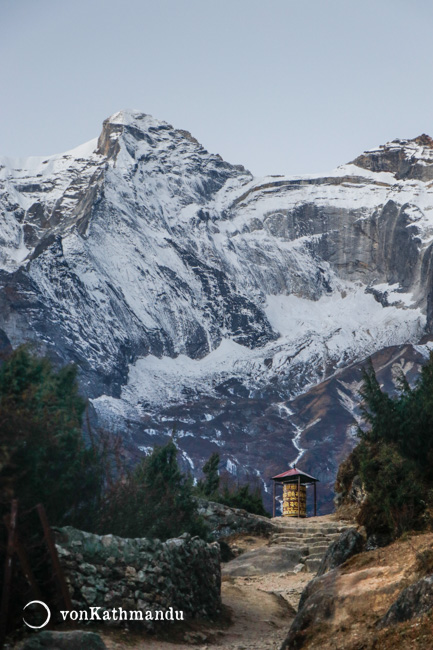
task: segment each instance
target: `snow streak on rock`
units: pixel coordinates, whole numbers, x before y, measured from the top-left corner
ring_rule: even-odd
[[[353,444],[354,417],[345,423],[338,452],[329,445],[326,419],[319,414],[308,426],[293,406],[296,400],[344,369],[389,346],[415,345],[432,325],[430,268],[433,239],[433,143],[427,136],[388,143],[327,175],[255,178],[241,166],[233,166],[205,150],[189,133],[135,111],[121,111],[105,121],[100,138],[59,156],[0,161],[0,336],[14,344],[37,339],[57,361],[78,363],[83,391],[90,397],[99,424],[119,430],[144,453],[167,436],[177,422],[177,440],[183,465],[197,475],[206,456],[217,449],[227,470],[241,478],[249,474],[266,485],[270,475],[296,461],[313,474],[312,441],[329,455],[320,470],[323,481],[332,482],[337,456]],[[356,401],[351,391],[341,384],[334,397],[348,415]]]

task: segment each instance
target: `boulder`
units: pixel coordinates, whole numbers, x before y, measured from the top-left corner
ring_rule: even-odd
[[[92,632],[82,631],[69,631],[65,632],[49,631],[43,631],[27,639],[19,646],[19,650],[84,650],[106,650],[106,645],[98,634]]]
[[[298,650],[304,647],[308,637],[311,632],[311,628],[324,627],[334,614],[335,606],[335,597],[331,590],[321,589],[324,585],[320,583],[320,579],[316,579],[311,582],[316,582],[315,586],[309,596],[305,598],[303,606],[299,608],[298,612],[290,628],[288,635],[281,646],[280,650]]]
[[[420,580],[403,590],[387,612],[377,624],[380,629],[400,622],[419,617],[432,609],[433,605],[433,574]]]
[[[268,535],[275,530],[274,524],[266,517],[250,513],[242,509],[228,507],[222,504],[202,499],[198,499],[198,512],[203,517],[210,528],[214,539],[219,539],[243,532],[247,532],[251,534]]]
[[[308,637],[312,636],[318,628],[323,629],[334,615],[336,597],[335,593],[336,589],[337,570],[333,570],[320,577],[315,578],[307,584],[301,595],[298,608],[298,612],[290,628],[286,638],[281,646],[280,650],[298,650],[304,647]]]
[[[365,548],[368,551],[375,550],[378,548],[382,548],[388,545],[393,541],[393,536],[389,533],[374,533],[368,536]]]
[[[320,576],[337,567],[344,563],[349,558],[363,550],[364,542],[363,536],[354,528],[349,528],[341,533],[340,537],[330,545],[323,558],[316,576]]]
[[[301,558],[305,558],[308,551],[306,548],[292,549],[281,546],[273,546],[271,547],[262,547],[245,553],[225,564],[222,568],[222,574],[232,576],[244,576],[261,575],[269,573],[280,573],[294,570],[300,562]]]

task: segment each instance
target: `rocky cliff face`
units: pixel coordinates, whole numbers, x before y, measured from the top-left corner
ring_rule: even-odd
[[[82,387],[100,425],[119,430],[144,452],[167,437],[177,422],[177,442],[184,465],[195,474],[211,451],[220,451],[224,467],[237,476],[254,475],[270,491],[268,477],[296,459],[303,468],[331,486],[339,461],[353,444],[356,392],[351,366],[386,348],[416,344],[433,325],[431,269],[433,230],[433,147],[428,136],[393,142],[365,154],[325,176],[253,178],[248,171],[207,152],[190,134],[141,113],[122,111],[105,121],[100,139],[59,156],[0,161],[0,337],[4,346],[34,339],[59,362],[78,363]],[[426,344],[409,352],[420,362],[429,349]],[[330,488],[321,490],[324,509],[330,501]],[[404,364],[406,346],[395,363]],[[339,374],[348,369],[349,383]]]

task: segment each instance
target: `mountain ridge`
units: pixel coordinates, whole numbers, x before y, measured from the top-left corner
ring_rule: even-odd
[[[339,449],[332,450],[318,422],[306,433],[296,421],[291,402],[336,374],[385,348],[415,345],[432,329],[431,261],[433,236],[433,151],[428,136],[388,143],[325,175],[255,178],[241,165],[232,165],[207,152],[192,135],[140,112],[122,111],[105,120],[100,138],[63,154],[21,162],[16,170],[12,161],[0,161],[0,330],[14,346],[26,340],[35,340],[59,363],[73,361],[79,365],[82,390],[90,399],[97,423],[118,430],[143,452],[170,434],[173,423],[179,421],[177,442],[184,465],[197,475],[203,460],[215,449],[221,453],[223,466],[240,478],[255,475],[267,490],[268,469],[282,470],[297,457],[313,475],[318,466],[325,485],[323,507],[329,507],[336,460],[353,442],[350,421],[338,435]],[[300,454],[305,445],[313,429],[316,452]],[[268,412],[268,423],[259,413]],[[320,448],[328,457],[320,460]]]

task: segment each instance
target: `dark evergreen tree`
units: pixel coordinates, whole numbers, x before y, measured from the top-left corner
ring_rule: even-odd
[[[141,461],[129,476],[118,481],[108,493],[100,519],[100,532],[111,533],[126,537],[148,537],[164,539],[178,536],[185,532],[206,538],[208,534],[205,524],[197,512],[197,507],[193,494],[191,478],[181,472],[177,462],[177,448],[172,438],[166,445],[154,448],[153,452]]]
[[[204,480],[198,481],[198,492],[211,499],[212,499],[212,496],[216,496],[218,492],[220,482],[220,478],[218,470],[220,462],[220,457],[217,452],[213,452],[203,467]]]
[[[243,509],[253,514],[265,516],[269,516],[269,514],[264,507],[262,495],[259,487],[251,488],[248,483],[231,489],[226,484],[218,498],[218,502],[231,507]]]
[[[418,528],[424,524],[424,513],[432,491],[433,477],[433,352],[422,369],[418,380],[412,388],[402,373],[399,382],[399,390],[396,396],[390,397],[381,389],[370,360],[364,372],[362,391],[364,416],[370,426],[366,431],[359,430],[361,441],[344,466],[338,477],[339,487],[348,483],[348,473],[359,472],[367,495],[360,512],[359,521],[365,525],[369,533],[380,532],[395,536],[411,528]]]
[[[425,487],[419,479],[416,463],[400,454],[396,445],[381,441],[373,444],[361,444],[360,457],[360,472],[367,495],[367,500],[363,503],[359,516],[359,523],[365,525],[368,534],[383,534],[395,537],[401,535],[404,531],[422,526],[425,507]]]
[[[398,415],[396,411],[396,402],[387,394],[382,391],[376,376],[371,359],[369,359],[366,366],[363,370],[363,384],[360,393],[363,399],[362,410],[365,419],[370,425],[370,429],[366,432],[360,431],[361,437],[367,439],[372,442],[379,440],[384,440],[391,441],[395,439],[395,432],[398,427]]]
[[[397,450],[406,457],[414,460],[420,467],[421,471],[430,471],[433,460],[433,353],[431,353],[428,362],[423,366],[418,380],[412,389],[402,373],[399,382],[399,394],[395,397],[391,397],[382,391],[376,377],[371,361],[363,373],[363,387],[361,392],[364,402],[363,410],[366,421],[370,424],[369,430],[360,433],[361,439],[371,442],[385,441],[396,445]]]
[[[433,353],[431,351],[429,361],[422,367],[420,377],[413,389],[407,386],[400,396],[399,404],[400,416],[400,425],[397,442],[402,453],[416,462],[422,472],[432,481],[433,478]]]
[[[259,488],[252,488],[248,482],[243,485],[236,485],[226,476],[222,488],[220,484],[220,476],[218,470],[220,462],[220,457],[217,452],[213,452],[203,467],[204,479],[198,482],[195,492],[199,496],[204,497],[208,499],[231,507],[243,509],[254,514],[269,516],[269,513],[265,510],[261,492]]]
[[[9,507],[10,498],[19,498],[21,508],[26,509],[40,502],[44,505],[51,523],[60,525],[67,523],[89,528],[99,503],[103,481],[103,466],[97,450],[84,444],[82,433],[82,418],[86,403],[79,395],[76,377],[76,369],[72,366],[67,366],[58,371],[54,370],[49,360],[32,355],[28,348],[23,346],[14,351],[0,366],[0,499],[4,509]]]

